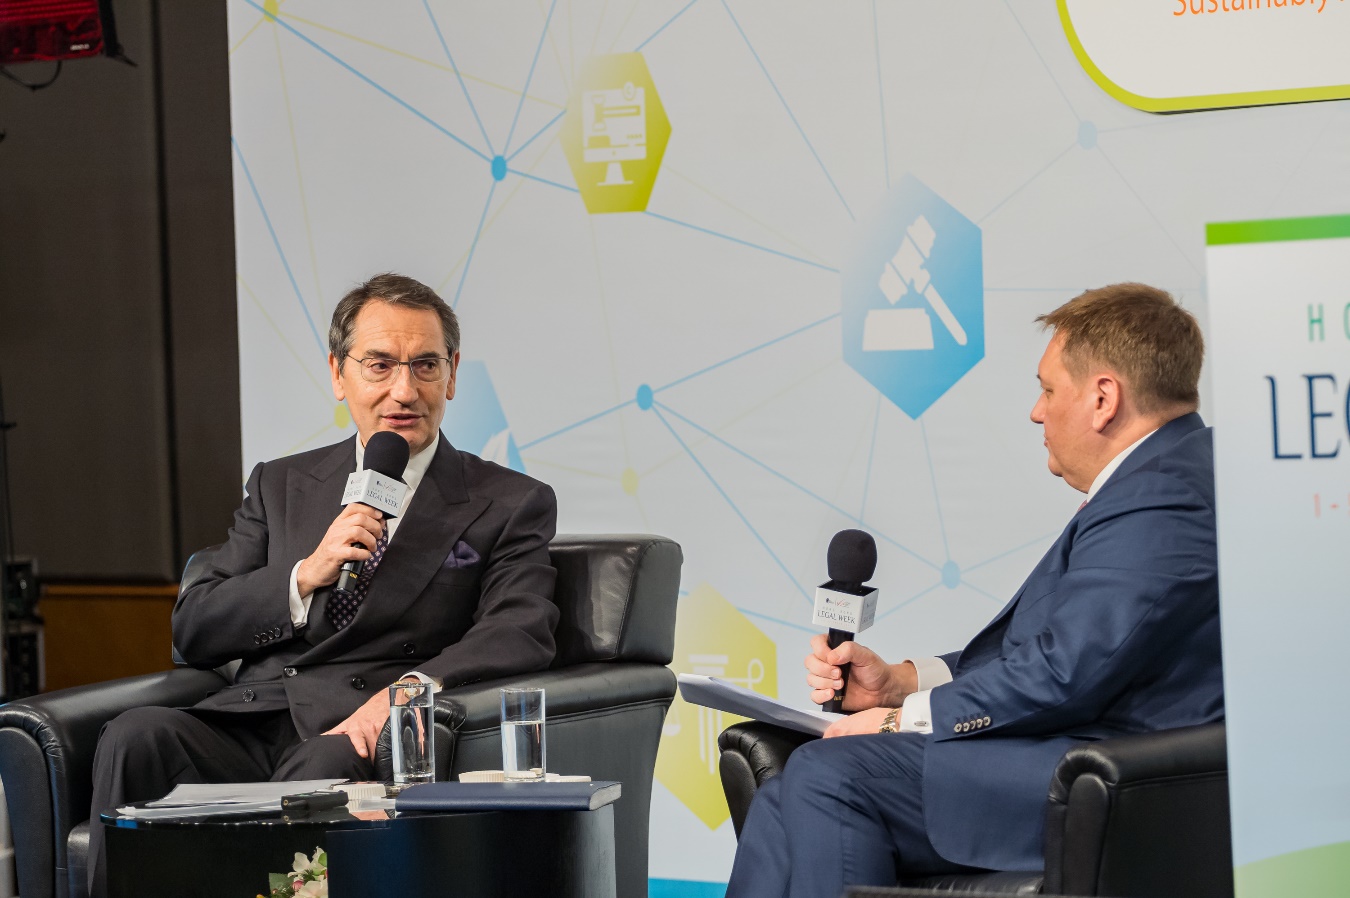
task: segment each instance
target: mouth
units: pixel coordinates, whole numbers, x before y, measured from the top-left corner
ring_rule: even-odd
[[[405,413],[382,414],[381,419],[391,430],[404,430],[415,426],[421,419],[420,415]]]

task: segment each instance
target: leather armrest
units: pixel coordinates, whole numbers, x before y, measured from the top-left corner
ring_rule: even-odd
[[[461,734],[495,731],[500,725],[500,689],[509,686],[537,686],[546,689],[546,718],[556,720],[577,714],[586,715],[658,699],[668,700],[674,693],[674,675],[667,669],[645,664],[606,663],[594,662],[561,669],[520,675],[456,687],[438,693],[435,706],[437,779],[449,779],[454,763],[455,749]],[[391,740],[389,727],[386,723],[376,749],[376,776],[387,781],[392,780]]]
[[[459,728],[465,733],[497,729],[500,723],[500,688],[511,686],[538,686],[546,689],[546,718],[551,720],[660,699],[668,701],[675,691],[675,676],[666,668],[642,663],[592,662],[559,669],[520,675],[447,689],[438,695],[437,703],[455,702],[463,709],[464,717]]]
[[[16,822],[13,833],[22,894],[51,894],[51,882],[58,855],[63,858],[67,832],[88,817],[92,791],[92,764],[98,737],[104,724],[126,710],[147,705],[190,706],[225,684],[216,672],[177,668],[170,671],[51,692],[0,706],[0,778],[4,783],[10,819]]]
[[[443,699],[438,695],[433,711],[433,747],[437,779],[441,781],[447,780],[452,769],[458,733],[464,719],[464,710],[462,705],[450,699]],[[388,783],[393,781],[391,721],[386,722],[377,741],[374,762],[376,779]]]
[[[1219,723],[1130,736],[1079,745],[1067,752],[1056,771],[1050,787],[1046,831],[1046,892],[1073,894],[1130,894],[1206,896],[1231,896],[1233,888],[1224,724]]]
[[[792,751],[817,737],[764,723],[752,721],[733,725],[722,732],[717,739],[720,748],[719,771],[735,832],[739,836],[755,792],[759,785],[782,772]]]

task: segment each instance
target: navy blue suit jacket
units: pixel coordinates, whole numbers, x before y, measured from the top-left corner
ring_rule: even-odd
[[[964,650],[944,657],[955,679],[933,690],[931,700],[933,735],[926,751],[923,792],[926,829],[934,847],[949,861],[990,869],[1035,870],[1043,866],[1043,824],[1049,783],[1058,759],[1076,742],[1222,720],[1224,715],[1219,621],[1212,442],[1211,433],[1196,413],[1169,422],[1138,446],[1077,514],[1005,608]]]

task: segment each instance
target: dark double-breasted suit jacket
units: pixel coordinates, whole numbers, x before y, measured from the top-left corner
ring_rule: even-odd
[[[293,626],[288,602],[291,569],[314,550],[339,511],[346,478],[355,468],[355,439],[256,466],[226,543],[206,554],[203,572],[183,588],[173,614],[174,645],[187,663],[204,669],[242,658],[234,684],[201,702],[196,708],[241,713],[289,709],[300,736],[307,738],[331,728],[400,676],[415,670],[441,680],[447,686],[547,668],[554,655],[553,631],[558,614],[552,600],[555,576],[547,551],[556,526],[556,500],[550,486],[453,448],[442,435],[432,461],[380,563],[359,612],[345,630],[335,631],[323,611],[332,589],[316,592],[304,627]]]
[[[1224,715],[1219,619],[1212,438],[1198,415],[1190,414],[1167,423],[1136,448],[1073,519],[1003,611],[962,651],[943,656],[955,679],[931,692],[932,736],[925,754],[923,788],[925,827],[934,848],[951,862],[1002,870],[1035,870],[1043,865],[1042,827],[1049,783],[1058,760],[1076,742],[1222,720]]]

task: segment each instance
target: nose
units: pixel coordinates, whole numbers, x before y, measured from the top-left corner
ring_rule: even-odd
[[[391,384],[390,391],[391,396],[398,401],[407,403],[414,400],[418,394],[417,386],[409,365],[403,363],[394,374]]]
[[[1045,397],[1043,392],[1038,398],[1031,411],[1030,416],[1031,421],[1036,424],[1042,424],[1045,418],[1044,411]]]

